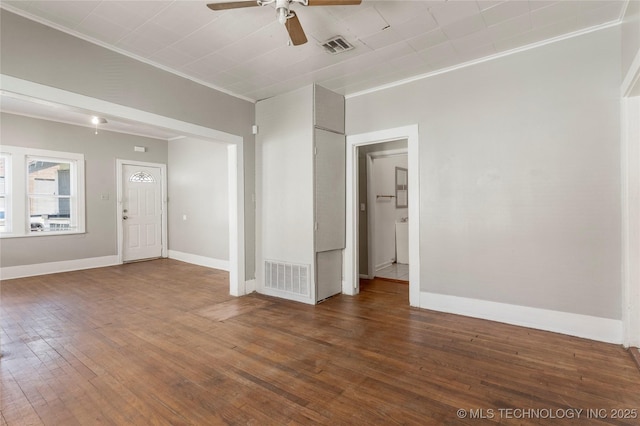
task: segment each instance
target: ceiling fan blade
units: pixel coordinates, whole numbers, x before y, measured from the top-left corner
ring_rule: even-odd
[[[301,45],[307,42],[307,39],[300,22],[297,16],[293,11],[292,16],[288,18],[285,24],[287,30],[289,34],[291,41],[294,46]]]
[[[308,0],[308,6],[331,6],[352,5],[357,5],[361,4],[361,0]]]
[[[259,6],[258,1],[234,1],[236,2],[213,3],[207,4],[207,7],[215,11],[231,9],[250,7]]]

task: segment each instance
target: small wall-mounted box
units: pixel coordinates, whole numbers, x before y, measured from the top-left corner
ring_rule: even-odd
[[[134,146],[134,152],[146,152],[147,148],[142,146]]]

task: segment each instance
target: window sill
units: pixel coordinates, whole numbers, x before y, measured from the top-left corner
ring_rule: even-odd
[[[36,232],[27,234],[20,234],[4,233],[0,234],[0,239],[24,238],[52,236],[71,235],[86,234],[86,231],[40,231]]]

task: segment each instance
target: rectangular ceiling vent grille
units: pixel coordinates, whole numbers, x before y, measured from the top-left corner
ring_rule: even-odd
[[[289,263],[269,261],[265,260],[265,287],[297,295],[309,296],[309,266]]]
[[[352,45],[341,36],[336,36],[322,43],[321,45],[325,50],[327,52],[331,54],[336,54],[340,53],[354,49],[354,46]]]

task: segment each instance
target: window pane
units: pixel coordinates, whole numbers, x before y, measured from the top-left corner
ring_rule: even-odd
[[[138,171],[130,176],[129,180],[130,182],[151,183],[155,182],[155,181],[154,177],[150,174],[144,171]]]
[[[71,231],[70,198],[68,197],[29,196],[30,232],[51,231]]]
[[[69,231],[74,230],[71,226],[72,222],[71,211],[71,162],[29,158],[28,163],[28,198],[29,228],[31,232],[54,231]]]
[[[2,156],[1,158],[0,156],[0,195],[5,195],[7,191],[6,186],[5,172],[7,168],[7,161],[6,157]]]
[[[34,160],[32,159],[28,161],[28,193],[31,195],[71,195],[70,190],[70,172],[71,164],[68,162],[55,162],[44,160]]]
[[[4,196],[0,196],[0,232],[4,232],[8,231],[6,224],[6,199]]]

